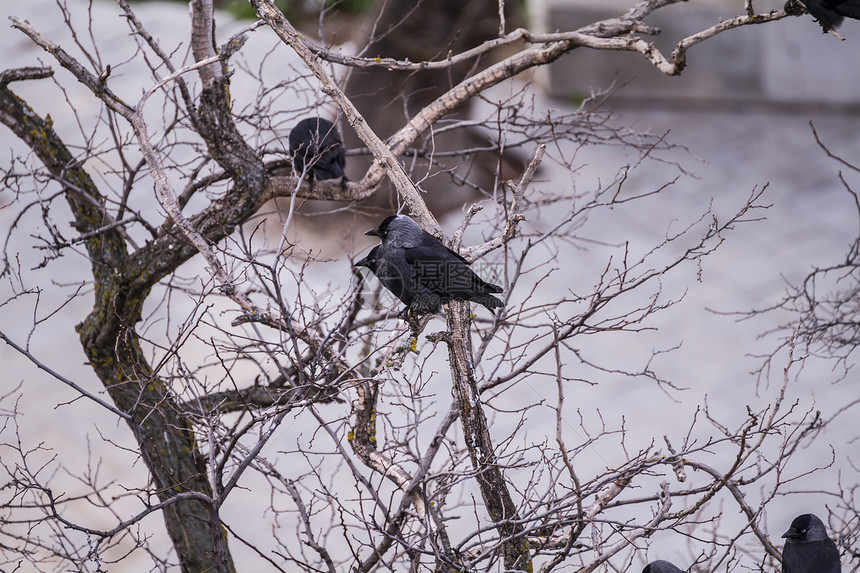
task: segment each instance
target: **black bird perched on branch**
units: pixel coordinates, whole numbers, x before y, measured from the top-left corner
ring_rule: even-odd
[[[784,11],[790,15],[800,15],[806,11],[820,24],[825,33],[839,27],[843,22],[845,17],[860,19],[860,0],[788,0],[784,6]]]
[[[833,540],[828,537],[824,524],[815,514],[804,514],[795,518],[787,532],[781,536],[786,539],[782,554],[783,560],[782,573],[841,573],[841,566],[839,552]]]
[[[658,560],[648,564],[643,570],[643,573],[684,573],[683,571],[670,562],[663,560]]]
[[[307,168],[310,181],[340,178],[344,178],[345,157],[343,144],[339,133],[331,122],[322,118],[307,118],[300,121],[291,131],[289,135],[290,152],[296,172],[302,174]]]
[[[404,274],[409,274],[399,272],[395,267],[389,264],[388,260],[381,256],[382,245],[378,245],[373,247],[366,257],[356,262],[353,266],[362,266],[371,270],[383,286],[402,301],[407,307],[411,307],[414,297],[414,287],[408,286],[404,283]]]
[[[485,282],[471,270],[467,261],[424,230],[410,218],[404,215],[388,216],[378,227],[369,230],[365,234],[380,237],[383,242],[371,250],[368,256],[354,264],[367,267],[376,275],[380,282],[407,306],[407,310],[422,314],[439,312],[441,304],[454,300],[477,302],[490,310],[503,306],[503,302],[490,294],[501,292],[501,287]]]

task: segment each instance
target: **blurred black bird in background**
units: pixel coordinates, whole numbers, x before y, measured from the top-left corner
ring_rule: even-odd
[[[364,233],[382,238],[382,243],[371,250],[367,257],[355,264],[372,270],[382,284],[404,303],[409,311],[422,314],[439,312],[441,304],[454,300],[477,302],[491,311],[503,306],[503,302],[490,294],[501,292],[501,287],[485,282],[471,270],[467,261],[424,230],[410,218],[404,215],[388,216],[379,226]]]
[[[648,564],[643,570],[643,573],[685,573],[673,564],[664,560],[658,560]]]
[[[828,536],[823,522],[814,514],[804,514],[795,518],[787,532],[781,536],[786,539],[782,554],[783,560],[782,573],[841,573],[841,564],[838,550],[834,542]]]
[[[309,181],[344,178],[345,155],[341,137],[332,123],[322,118],[307,118],[300,121],[291,131],[289,135],[290,152],[296,172],[301,175],[307,167]]]
[[[845,17],[860,19],[860,0],[788,0],[784,6],[784,10],[787,14],[796,16],[808,12],[821,26],[825,33],[839,27],[843,22]]]

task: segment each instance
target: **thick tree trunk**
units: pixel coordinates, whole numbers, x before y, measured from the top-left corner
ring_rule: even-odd
[[[89,362],[118,408],[130,415],[129,424],[151,476],[159,502],[169,501],[179,493],[194,493],[197,499],[186,499],[168,505],[161,511],[183,572],[235,571],[227,546],[226,533],[221,526],[212,498],[212,488],[207,479],[204,460],[198,451],[192,427],[180,414],[166,385],[152,371],[139,345],[139,337],[134,329],[151,286],[154,260],[139,266],[136,275],[127,274],[128,253],[123,236],[116,227],[93,235],[85,242],[93,269],[95,292],[94,310],[77,328]],[[0,86],[0,120],[31,148],[45,166],[66,188],[65,197],[74,216],[74,225],[81,234],[91,233],[110,224],[103,198],[92,179],[80,166],[52,128],[51,122],[42,118],[5,86]]]

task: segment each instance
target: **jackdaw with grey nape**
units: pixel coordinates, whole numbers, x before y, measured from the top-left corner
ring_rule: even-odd
[[[469,267],[468,261],[443,245],[440,241],[425,231],[410,218],[404,215],[388,216],[379,226],[364,233],[382,238],[382,243],[374,248],[367,257],[355,265],[369,267],[385,287],[406,304],[409,311],[422,314],[439,312],[441,304],[454,300],[477,302],[491,311],[503,306],[503,302],[490,294],[502,292],[501,288],[478,277]]]
[[[833,540],[829,538],[823,523],[815,514],[803,514],[793,520],[789,529],[781,536],[786,539],[782,554],[783,559],[782,568],[782,573],[841,573],[841,566],[839,552]]]

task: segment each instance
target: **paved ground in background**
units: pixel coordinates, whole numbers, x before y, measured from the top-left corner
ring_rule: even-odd
[[[654,436],[682,423],[691,406],[701,403],[698,397],[709,395],[715,407],[738,407],[738,393],[725,391],[730,380],[754,399],[754,384],[748,373],[758,362],[746,357],[749,352],[766,351],[770,342],[757,340],[759,334],[776,326],[785,316],[773,315],[742,323],[706,310],[739,311],[769,306],[783,294],[786,280],[797,281],[816,266],[824,266],[841,260],[858,231],[857,212],[837,176],[840,170],[860,189],[860,178],[826,156],[816,143],[809,125],[811,119],[833,152],[860,164],[860,117],[817,111],[771,112],[759,105],[754,109],[738,104],[733,109],[672,111],[626,108],[617,110],[616,123],[659,133],[671,130],[670,140],[686,146],[690,153],[673,153],[694,176],[683,176],[672,191],[673,203],[648,203],[649,207],[620,214],[605,224],[617,226],[620,240],[649,245],[666,233],[665,218],[690,219],[712,203],[721,213],[743,202],[753,189],[767,185],[765,220],[738,226],[718,252],[707,258],[698,283],[694,271],[683,277],[691,286],[684,302],[660,317],[661,331],[651,342],[668,346],[683,342],[680,351],[660,363],[666,376],[690,388],[695,397],[684,405],[662,396],[653,397],[653,387],[605,389],[634,423],[647,424],[650,409],[666,412],[659,421],[667,427],[653,428]],[[24,430],[33,438],[47,431],[78,455],[85,455],[85,444],[77,442],[68,427],[89,428],[89,418],[69,419],[82,409],[63,408],[60,416],[41,417],[35,412],[46,411],[44,396],[58,396],[56,402],[69,397],[5,346],[0,349],[5,371],[0,396],[25,379],[27,396],[20,408],[31,415],[24,420]],[[5,55],[3,66],[34,65],[37,59],[55,66],[58,75],[65,73],[14,30],[0,34],[0,52]],[[616,148],[601,148],[581,154],[583,187],[591,177],[611,175],[631,158]],[[52,1],[13,4],[4,3],[0,12],[23,14],[48,35],[60,27]],[[54,348],[53,361],[78,363],[82,361],[73,327],[86,308],[64,308],[69,328],[48,345]],[[158,19],[160,34],[183,36],[188,9],[182,5],[140,7]],[[651,162],[633,173],[627,187],[642,189],[678,174],[670,164]],[[807,381],[821,406],[838,404],[849,395],[848,385],[816,387],[817,379]],[[31,309],[0,308],[0,324],[30,323]],[[112,3],[94,4],[97,22],[116,27],[117,21]],[[37,86],[26,86],[20,91],[40,113],[51,109],[51,101],[40,100]],[[587,255],[572,254],[571,272],[589,272]],[[830,437],[835,443],[854,437],[854,428],[836,428]],[[0,127],[0,158],[5,162],[7,144],[14,136]],[[782,515],[775,511],[769,516],[773,523],[787,522],[795,511]],[[845,59],[854,65],[857,49],[846,47]],[[0,211],[0,228],[6,230],[11,214]],[[7,299],[7,284],[1,284],[0,300]],[[60,128],[71,118],[53,117]],[[548,167],[547,177],[565,177]],[[62,348],[74,348],[69,357],[61,356]],[[624,348],[609,348],[607,356]],[[832,63],[848,74],[842,63]]]

